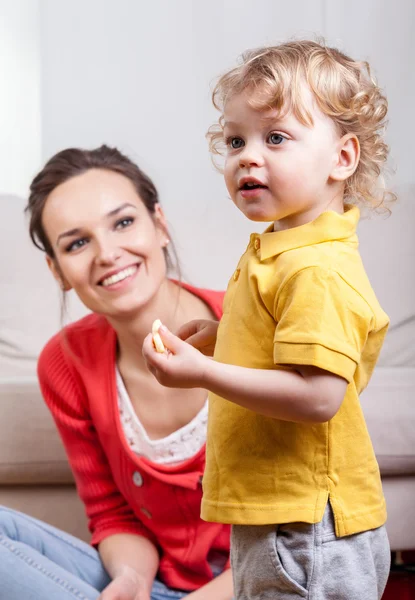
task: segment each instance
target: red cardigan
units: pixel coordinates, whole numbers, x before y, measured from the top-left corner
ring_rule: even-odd
[[[200,507],[202,495],[201,481],[205,460],[205,446],[192,458],[176,466],[164,466],[139,457],[129,448],[123,433],[118,411],[115,371],[116,334],[103,316],[91,314],[65,328],[65,334],[59,333],[50,340],[41,353],[38,364],[38,374],[42,393],[59,429],[76,481],[78,492],[85,505],[94,546],[108,536],[123,532],[145,536],[156,545],[160,553],[159,577],[168,586],[190,591],[201,587],[213,578],[209,561],[219,553],[229,565],[229,526],[203,522],[200,517]],[[223,293],[186,287],[206,302],[219,319],[222,312]]]

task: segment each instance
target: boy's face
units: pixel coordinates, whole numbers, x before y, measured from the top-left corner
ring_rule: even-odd
[[[315,123],[311,127],[304,125],[289,110],[285,116],[279,117],[276,110],[256,110],[249,105],[247,92],[231,97],[226,103],[224,113],[224,136],[227,147],[225,167],[225,181],[232,200],[245,216],[254,221],[276,222],[275,229],[295,227],[312,220],[327,209],[342,210],[343,206],[342,184],[331,179],[330,175],[338,161],[338,149],[340,136],[332,120],[318,109],[309,90],[304,88],[304,101]]]

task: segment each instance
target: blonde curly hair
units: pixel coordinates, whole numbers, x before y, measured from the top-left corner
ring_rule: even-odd
[[[212,100],[214,105],[222,114],[218,122],[210,127],[207,136],[212,155],[224,155],[223,124],[223,111],[227,100],[231,97],[246,91],[250,92],[250,105],[257,110],[276,109],[281,115],[291,109],[299,122],[312,127],[313,121],[301,94],[305,82],[312,92],[320,110],[334,121],[341,135],[349,133],[356,135],[360,143],[360,159],[356,172],[345,182],[345,201],[354,203],[359,202],[376,208],[384,206],[395,199],[395,195],[385,190],[384,169],[389,149],[383,137],[386,122],[387,100],[373,77],[368,63],[364,61],[355,61],[336,49],[328,47],[321,42],[302,40],[246,51],[241,58],[241,64],[221,76],[213,91]]]

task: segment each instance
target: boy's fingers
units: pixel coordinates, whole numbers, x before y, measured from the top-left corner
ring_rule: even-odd
[[[198,323],[197,319],[192,321],[188,322],[181,326],[178,331],[177,333],[177,337],[178,337],[182,340],[184,340],[188,341],[188,338],[198,332],[199,328],[198,327]]]
[[[159,328],[159,334],[163,342],[167,349],[171,351],[173,354],[179,351],[181,346],[184,342],[177,336],[172,333],[163,325]]]
[[[202,331],[200,331],[192,335],[185,340],[187,344],[188,344],[198,349],[206,345],[206,334]]]
[[[158,354],[154,347],[152,334],[148,334],[143,342],[142,351],[144,357],[149,364],[154,364],[157,362]]]

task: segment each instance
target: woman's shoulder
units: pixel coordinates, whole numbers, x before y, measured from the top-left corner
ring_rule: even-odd
[[[60,363],[74,366],[78,363],[87,364],[97,360],[101,360],[107,349],[109,350],[114,339],[115,333],[105,318],[96,314],[92,313],[66,326],[54,335],[46,344],[40,354],[38,361],[38,370],[54,366]]]
[[[180,284],[182,287],[201,299],[206,303],[213,312],[218,319],[220,319],[222,315],[223,309],[223,303],[225,292],[223,291],[214,290],[203,288],[196,287],[191,285],[187,283],[181,282]]]

